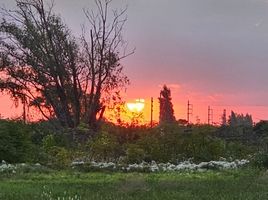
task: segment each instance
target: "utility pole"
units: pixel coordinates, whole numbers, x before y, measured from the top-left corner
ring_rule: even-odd
[[[190,115],[194,114],[193,113],[193,104],[190,104],[190,102],[188,99],[187,108],[187,122],[189,126],[190,122]]]
[[[212,110],[210,106],[208,106],[208,125],[213,124],[213,108]]]
[[[151,97],[151,129],[153,126],[153,97]]]
[[[24,97],[22,101],[23,107],[23,117],[22,115],[23,119],[23,123],[27,124],[26,123],[26,98]]]
[[[211,122],[212,126],[214,123],[213,116],[214,118],[213,111],[215,110],[211,109]]]

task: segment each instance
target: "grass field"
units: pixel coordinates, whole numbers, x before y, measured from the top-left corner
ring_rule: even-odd
[[[42,199],[53,200],[95,200],[99,199],[106,200],[143,200],[161,199],[165,200],[176,199],[188,199],[221,200],[236,199],[247,200],[268,199],[268,172],[251,169],[240,170],[199,172],[167,173],[95,173],[61,172],[54,172],[46,174],[23,174],[7,177],[1,177],[0,182],[0,200],[29,200],[34,199],[38,200]]]

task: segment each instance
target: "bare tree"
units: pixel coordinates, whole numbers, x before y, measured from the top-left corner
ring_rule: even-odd
[[[82,38],[84,62],[88,71],[86,75],[86,84],[84,88],[84,92],[86,94],[84,101],[84,117],[93,125],[102,118],[102,115],[105,109],[105,104],[117,96],[113,94],[120,94],[116,91],[120,89],[130,82],[128,78],[122,73],[123,67],[120,62],[124,58],[128,56],[134,52],[134,50],[130,52],[126,52],[127,44],[124,40],[122,34],[124,25],[127,19],[125,15],[126,8],[120,11],[116,10],[111,11],[109,7],[112,1],[110,0],[94,0],[97,7],[97,12],[90,10],[84,10],[84,12],[89,24],[89,32],[84,29]],[[99,118],[97,120],[97,113],[100,112]]]

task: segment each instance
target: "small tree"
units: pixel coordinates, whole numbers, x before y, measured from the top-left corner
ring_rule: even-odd
[[[160,92],[159,102],[160,104],[160,110],[159,123],[171,123],[176,121],[174,114],[173,104],[172,104],[171,100],[172,100],[171,96],[171,92],[169,88],[168,89],[166,85],[164,85],[162,90]]]
[[[226,126],[227,124],[227,120],[226,111],[225,108],[221,117],[222,122],[221,120],[221,122],[222,126]]]
[[[229,117],[228,124],[232,127],[233,127],[237,126],[238,122],[237,118],[237,114],[235,113],[233,112],[235,111],[231,111],[231,115]]]

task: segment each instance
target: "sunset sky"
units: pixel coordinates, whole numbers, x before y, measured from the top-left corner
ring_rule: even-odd
[[[136,48],[135,54],[127,58],[123,62],[125,69],[125,74],[131,79],[131,84],[124,95],[127,101],[132,101],[139,98],[145,99],[145,118],[149,121],[149,105],[150,97],[154,97],[155,101],[154,119],[158,119],[158,103],[157,98],[163,84],[167,84],[171,89],[176,118],[186,119],[186,107],[188,98],[193,105],[194,109],[191,119],[195,123],[197,115],[203,123],[207,121],[207,108],[210,104],[214,111],[214,121],[218,122],[224,108],[229,115],[230,110],[240,113],[251,113],[255,121],[268,118],[268,0],[114,0],[112,8],[123,8],[128,5],[127,15],[128,19],[124,32],[125,39],[129,41],[129,49]],[[86,21],[81,8],[94,8],[93,0],[55,0],[55,11],[61,15],[77,37],[81,34],[81,25]],[[7,97],[1,96],[0,112],[3,117],[15,116],[19,111],[13,108]],[[0,0],[0,5],[9,8],[15,5],[12,0]]]

